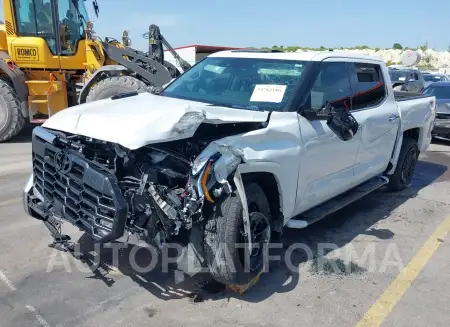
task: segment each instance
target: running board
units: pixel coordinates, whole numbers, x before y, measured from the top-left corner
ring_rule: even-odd
[[[388,178],[384,176],[379,176],[368,181],[343,194],[336,197],[291,219],[287,222],[286,227],[290,228],[299,229],[304,228],[324,218],[330,214],[339,210],[351,203],[385,185],[389,182]]]

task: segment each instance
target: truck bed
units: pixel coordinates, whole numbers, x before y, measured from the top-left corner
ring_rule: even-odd
[[[394,95],[395,99],[397,102],[415,99],[425,98],[426,97],[430,97],[427,95],[425,95],[421,93],[415,93],[403,91],[394,91]]]
[[[414,129],[418,129],[419,131],[418,145],[421,152],[426,150],[431,141],[431,130],[435,117],[435,105],[436,101],[434,96],[404,92],[395,92],[395,99],[401,113],[401,131]]]

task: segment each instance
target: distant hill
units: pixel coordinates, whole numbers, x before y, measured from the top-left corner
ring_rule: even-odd
[[[422,55],[422,59],[418,65],[420,67],[428,69],[450,68],[450,51],[436,51],[425,46],[422,46],[416,49],[401,48],[400,44],[396,49],[393,48],[389,49],[371,48],[367,46],[358,46],[350,48],[333,48],[334,51],[340,51],[356,53],[365,55],[381,57],[388,65],[393,64],[400,64],[403,52],[407,50],[413,50],[417,51]],[[325,47],[313,48],[294,46],[285,47],[281,46],[275,46],[270,49],[292,52],[315,51],[325,51],[331,49]]]

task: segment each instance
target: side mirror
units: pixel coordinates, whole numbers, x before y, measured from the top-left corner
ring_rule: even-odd
[[[325,120],[328,126],[342,141],[346,141],[351,140],[358,130],[359,126],[358,122],[355,119],[352,114],[343,107],[335,108],[328,104],[321,110],[317,110],[307,109],[303,110],[302,114],[306,119],[311,120]]]
[[[359,125],[351,113],[341,106],[340,108],[333,109],[332,114],[330,118],[327,122],[327,124],[332,131],[343,141],[347,141],[352,139],[359,129]]]
[[[328,120],[330,117],[330,113],[324,113],[323,111],[319,110],[308,109],[304,109],[302,113],[303,116],[307,119],[311,121],[316,120]]]

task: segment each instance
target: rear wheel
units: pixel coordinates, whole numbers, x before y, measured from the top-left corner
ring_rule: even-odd
[[[397,165],[395,170],[392,176],[389,176],[389,181],[388,188],[393,191],[399,191],[405,189],[410,183],[412,179],[418,159],[420,153],[417,142],[416,140],[409,137],[404,137]]]
[[[267,198],[261,187],[255,183],[250,183],[245,187],[249,211],[252,248],[248,251],[248,239],[244,234],[243,209],[239,196],[236,191],[216,205],[215,210],[208,221],[205,227],[204,244],[205,258],[212,276],[216,281],[226,284],[235,284],[242,285],[246,284],[256,277],[264,268],[264,249],[271,242],[270,210]]]
[[[22,129],[25,124],[25,120],[22,114],[21,110],[20,103],[12,87],[5,81],[0,79],[0,142],[8,140],[18,134]]]
[[[102,80],[92,87],[87,96],[86,102],[92,102],[98,100],[109,98],[113,96],[121,94],[135,91],[139,93],[147,91],[147,85],[143,82],[136,78],[131,76],[121,75],[123,76],[119,76],[109,77]]]

